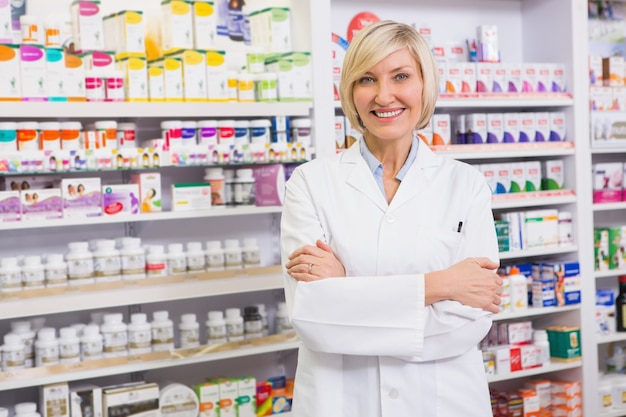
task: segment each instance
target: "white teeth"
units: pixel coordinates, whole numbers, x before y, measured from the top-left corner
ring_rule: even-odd
[[[401,110],[395,110],[397,111],[389,112],[377,112],[375,111],[376,116],[379,117],[384,118],[393,117],[401,113],[403,111]]]

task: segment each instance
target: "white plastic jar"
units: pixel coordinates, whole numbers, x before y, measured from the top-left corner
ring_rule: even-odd
[[[56,151],[61,150],[61,146],[60,129],[61,126],[59,122],[39,122],[40,140],[40,149],[46,151]]]
[[[218,144],[227,147],[235,144],[234,143],[235,132],[234,130],[235,120],[221,120],[217,122],[218,134]]]
[[[201,242],[194,241],[192,242],[187,242],[186,249],[186,255],[187,271],[191,273],[204,272],[206,269],[205,258],[205,254],[202,248]]]
[[[35,331],[31,327],[31,323],[26,320],[20,320],[11,322],[11,333],[19,335],[24,345],[24,353],[25,367],[30,368],[34,366],[35,360],[35,343],[36,335]]]
[[[242,259],[244,268],[256,267],[260,266],[260,250],[256,238],[243,238]]]
[[[305,147],[310,147],[312,143],[311,140],[311,119],[307,118],[296,118],[291,120],[291,126],[292,134],[291,139],[293,143],[298,143]]]
[[[17,141],[17,123],[13,122],[0,122],[0,151],[4,152],[11,153],[17,152],[18,148]]]
[[[255,304],[256,308],[257,307],[258,311],[262,318],[263,330],[263,336],[267,336],[269,333],[269,327],[268,316],[265,304]]]
[[[26,121],[24,122],[17,122],[16,126],[17,132],[18,148],[20,151],[39,150],[39,144],[40,136],[39,123],[31,121]]]
[[[24,14],[19,17],[20,28],[21,32],[21,44],[38,44],[42,43],[41,34],[39,29],[41,25],[38,17],[33,15]]]
[[[37,255],[24,256],[22,268],[22,286],[24,290],[33,289],[40,289],[45,288],[45,273],[43,264],[41,262],[41,257]]]
[[[80,241],[81,242],[72,242],[68,243],[69,252],[65,256],[68,268],[68,282],[70,285],[91,284],[95,282],[94,275],[94,267],[93,256],[89,249],[89,243]]]
[[[60,329],[59,334],[60,334],[59,341],[59,363],[66,364],[76,363],[80,361],[80,339],[78,338],[76,329],[72,327],[65,327]]]
[[[250,206],[255,204],[255,179],[253,175],[253,170],[248,168],[244,169],[237,169],[233,187],[234,191],[234,199],[235,205],[243,205]]]
[[[128,326],[128,331],[129,353],[132,354],[141,354],[150,353],[152,350],[152,329],[150,324],[147,320],[147,315],[144,313],[136,313],[131,315],[131,320]]]
[[[48,287],[62,287],[67,286],[68,282],[67,264],[64,262],[63,255],[54,253],[56,254],[48,254],[46,257],[46,262],[44,266],[44,270],[46,285]]]
[[[171,120],[169,121],[164,121],[160,123],[162,134],[162,138],[165,142],[165,146],[169,149],[178,149],[181,147],[182,139],[182,122],[179,120]]]
[[[96,282],[111,282],[121,280],[121,263],[120,252],[115,247],[115,241],[111,239],[101,239],[96,242],[96,249],[93,254],[94,262],[94,270]]]
[[[287,310],[287,306],[285,302],[278,302],[277,305],[277,310],[275,316],[275,333],[280,334],[284,334],[293,333],[294,331],[293,327],[289,319]]]
[[[256,87],[256,97],[257,101],[262,102],[276,102],[278,99],[278,74],[271,72],[269,73],[263,73],[257,75]]]
[[[197,122],[193,121],[181,121],[181,143],[183,147],[194,147],[197,143]]]
[[[37,407],[36,403],[32,402],[26,402],[22,403],[15,404],[15,417],[40,417],[40,415],[37,411]]]
[[[168,274],[173,275],[179,275],[187,273],[187,259],[186,255],[183,250],[183,243],[171,243],[166,247],[168,248],[167,259],[168,270]]]
[[[81,143],[82,123],[74,121],[69,121],[60,123],[60,128],[61,148],[64,150],[79,150],[81,147]]]
[[[533,330],[533,345],[534,345],[540,348],[540,353],[539,362],[542,366],[546,366],[550,365],[550,346],[547,331],[542,329]]]
[[[205,168],[205,174],[203,180],[206,183],[210,184],[211,190],[211,206],[225,206],[225,184],[224,169],[217,167],[213,167],[211,168]]]
[[[25,368],[25,348],[24,343],[19,334],[9,333],[4,335],[3,339],[4,343],[2,347],[2,371],[6,372]]]
[[[237,146],[241,146],[246,145],[250,143],[250,138],[249,129],[250,123],[246,120],[236,120],[234,123],[234,144]]]
[[[50,327],[44,327],[39,330],[37,334],[37,339],[35,343],[35,363],[37,367],[54,365],[59,364],[59,344],[56,335],[55,329]]]
[[[225,270],[225,254],[220,241],[207,241],[205,244],[206,248],[205,253],[206,270],[209,272],[217,271],[221,271]]]
[[[271,128],[271,122],[266,119],[255,119],[250,121],[250,142],[253,144],[259,144],[264,146],[270,144],[271,138],[270,130]]]
[[[217,124],[218,124],[217,120],[201,120],[197,122],[198,136],[198,144],[204,147],[211,145],[218,145]]]
[[[256,102],[255,91],[255,84],[256,78],[254,74],[244,72],[240,72],[237,77],[237,84],[238,94],[237,96],[238,102]]]
[[[151,322],[152,336],[152,350],[156,352],[159,351],[169,351],[174,350],[174,326],[172,320],[169,319],[169,313],[164,310],[162,311],[157,311],[153,313],[153,321]]]
[[[103,358],[103,338],[98,324],[89,324],[83,328],[83,334],[80,340],[80,350],[81,360],[84,361],[99,359]]]
[[[101,149],[107,149],[111,150],[117,148],[117,122],[113,120],[103,120],[97,121],[94,124],[99,143]]]
[[[120,313],[113,313],[103,315],[103,323],[100,327],[100,332],[103,338],[103,358],[122,357],[128,355],[128,345],[127,326],[123,321],[123,315]]]
[[[237,239],[227,239],[224,243],[225,269],[228,270],[239,270],[243,268],[243,259],[242,250]]]
[[[141,238],[126,237],[121,240],[120,254],[121,262],[121,271],[123,280],[131,280],[142,279],[146,277],[146,257],[144,249],[141,246]]]
[[[137,127],[135,123],[118,123],[117,128],[117,144],[118,148],[135,148],[136,146]]]
[[[2,292],[13,292],[22,290],[22,272],[16,257],[8,257],[0,259],[0,283]]]
[[[205,324],[206,325],[207,339],[207,344],[210,345],[226,343],[227,341],[227,337],[226,323],[224,319],[223,311],[208,311],[208,319]]]
[[[181,315],[181,321],[178,326],[179,332],[180,348],[190,348],[199,346],[199,325],[195,314],[190,313]]]
[[[230,308],[226,309],[226,315],[225,320],[226,324],[227,338],[228,342],[239,341],[244,340],[244,322],[239,308]]]
[[[148,253],[146,257],[146,270],[147,276],[151,278],[167,276],[167,257],[165,253],[163,245],[153,245],[149,247]]]

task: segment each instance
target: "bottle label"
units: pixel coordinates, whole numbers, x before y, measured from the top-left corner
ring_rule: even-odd
[[[121,352],[126,351],[127,347],[128,340],[127,336],[127,332],[117,331],[119,332],[103,332],[103,340],[104,338],[103,347],[103,353],[117,353]]]
[[[198,329],[190,329],[186,330],[180,330],[180,348],[187,348],[199,346],[199,333]]]
[[[187,265],[188,271],[204,271],[205,269],[205,259],[204,255],[198,255],[196,256],[188,256],[187,259]]]

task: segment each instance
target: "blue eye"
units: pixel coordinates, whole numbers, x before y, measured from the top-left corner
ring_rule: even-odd
[[[402,73],[396,75],[396,79],[401,81],[404,80],[408,79],[408,74]]]
[[[375,80],[372,77],[366,76],[361,78],[360,77],[359,82],[360,84],[364,84],[373,82]]]

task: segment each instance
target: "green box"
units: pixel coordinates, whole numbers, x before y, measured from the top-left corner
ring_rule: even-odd
[[[497,236],[498,246],[499,252],[507,252],[510,250],[509,239],[509,222],[502,220],[498,220],[494,222]]]
[[[560,326],[552,326],[547,328],[546,329],[550,345],[550,355],[552,360],[563,362],[568,362],[580,360],[582,355],[580,341],[580,327]]]

